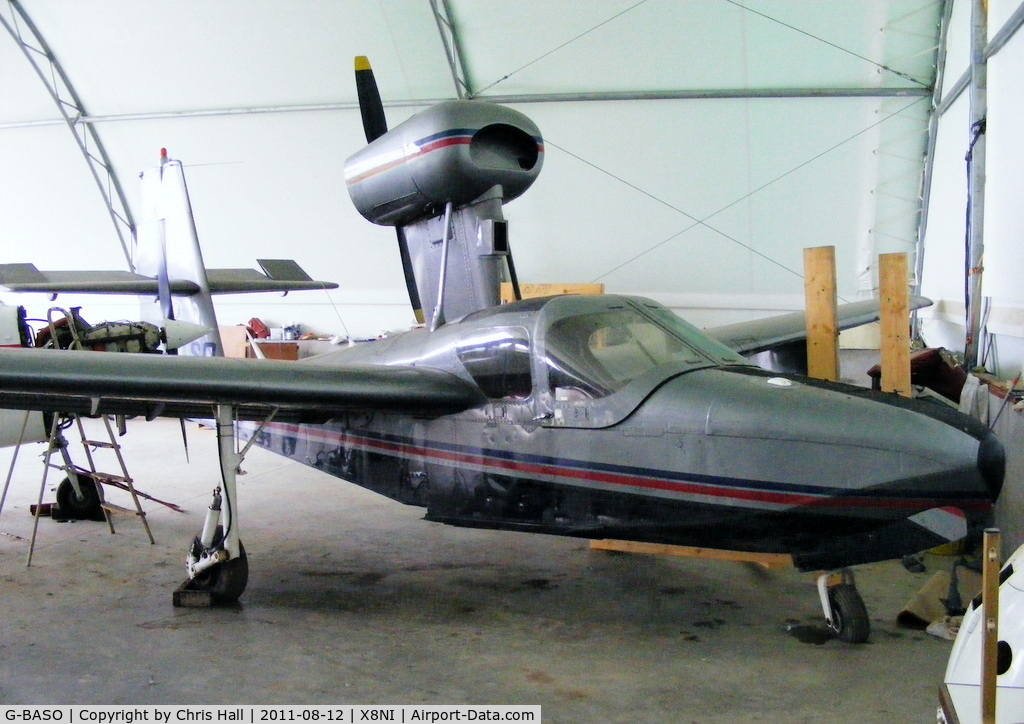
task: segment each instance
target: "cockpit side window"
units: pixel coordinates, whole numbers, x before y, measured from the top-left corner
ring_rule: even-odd
[[[705,360],[695,349],[651,319],[628,307],[617,307],[591,313],[572,315],[556,321],[549,327],[546,339],[546,359],[549,375],[549,382],[556,399],[563,398],[569,390],[575,394],[584,393],[586,397],[595,398],[611,394],[655,367],[671,361],[697,365]]]
[[[524,399],[530,396],[532,389],[531,358],[529,334],[523,327],[485,329],[470,333],[459,342],[456,352],[458,359],[486,396],[491,399],[502,399],[509,398]]]

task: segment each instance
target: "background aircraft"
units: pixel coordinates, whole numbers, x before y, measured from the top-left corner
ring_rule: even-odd
[[[258,260],[265,273],[249,269],[206,269],[203,260],[182,163],[168,158],[166,149],[161,149],[159,165],[140,174],[142,207],[135,248],[134,271],[41,271],[32,263],[0,263],[0,285],[12,291],[44,293],[55,299],[59,293],[132,294],[139,296],[140,319],[146,321],[88,323],[78,308],[50,307],[44,319],[27,320],[24,308],[0,305],[0,345],[12,347],[39,347],[117,352],[182,354],[196,356],[223,356],[223,347],[213,303],[213,294],[260,292],[284,292],[337,288],[335,283],[312,280],[293,260]],[[96,484],[73,461],[66,441],[38,412],[27,415],[14,410],[0,410],[0,447],[45,440],[53,433],[69,475],[58,485],[57,496],[63,514],[73,518],[104,519]],[[30,321],[39,326],[34,335]]]
[[[801,338],[804,320],[798,315],[702,333],[650,299],[610,295],[551,297],[498,306],[498,281],[515,278],[502,203],[526,191],[541,168],[544,144],[534,124],[517,111],[491,104],[461,101],[439,104],[387,132],[367,63],[356,62],[369,145],[346,162],[345,173],[354,204],[369,221],[396,227],[412,304],[424,311],[427,327],[295,363],[147,355],[88,355],[0,349],[0,405],[13,408],[216,418],[222,479],[202,533],[193,541],[188,566],[193,583],[219,600],[235,600],[246,588],[248,565],[237,519],[235,471],[243,454],[235,450],[234,421],[259,421],[241,431],[253,443],[406,503],[426,507],[426,518],[450,524],[595,538],[615,538],[789,554],[801,569],[836,568],[903,555],[962,537],[983,525],[1003,482],[1003,448],[984,426],[946,408],[843,385],[762,371],[740,355]],[[818,579],[826,618],[840,639],[863,642],[871,629],[866,610],[849,576],[836,586]],[[840,311],[843,327],[876,318],[871,302]]]

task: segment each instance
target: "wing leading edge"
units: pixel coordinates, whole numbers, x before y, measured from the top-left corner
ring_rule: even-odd
[[[307,422],[322,421],[343,412],[400,412],[428,417],[454,413],[479,404],[483,399],[476,386],[442,370],[408,366],[349,365],[329,367],[284,361],[22,349],[0,349],[0,407],[53,411],[175,417],[209,416],[214,404],[234,405],[240,419],[263,419],[271,410],[278,409],[277,419]]]
[[[806,316],[803,311],[789,314],[708,329],[704,332],[743,355],[753,354],[791,343],[806,339]],[[838,326],[841,330],[873,322],[879,320],[879,300],[872,299],[841,305],[837,309]],[[913,295],[910,299],[910,309],[914,310],[932,305],[932,300]]]

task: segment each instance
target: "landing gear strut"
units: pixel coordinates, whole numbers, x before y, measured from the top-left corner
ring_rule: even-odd
[[[235,452],[234,409],[227,405],[218,405],[216,411],[216,427],[221,473],[222,486],[214,490],[212,502],[208,509],[201,534],[193,539],[186,561],[189,580],[175,592],[174,601],[175,606],[203,606],[236,602],[246,588],[248,577],[248,564],[246,551],[240,539],[237,505],[236,478],[240,464],[256,436],[239,452]],[[273,412],[263,425],[270,422]]]
[[[817,586],[828,627],[837,639],[850,643],[865,643],[870,635],[870,619],[864,602],[856,588],[852,571],[844,568],[839,574],[841,582],[829,586],[836,574],[821,574],[817,580]]]
[[[246,588],[248,577],[248,563],[244,545],[239,540],[239,556],[229,559],[223,545],[223,528],[217,525],[212,542],[208,545],[204,545],[202,535],[194,538],[186,563],[190,578],[190,590],[204,592],[208,595],[211,604],[223,604],[236,602]]]
[[[225,527],[220,524],[222,519],[222,502],[221,487],[213,490],[213,500],[207,512],[202,533],[194,538],[186,560],[186,567],[189,577],[187,586],[190,591],[206,593],[207,604],[233,603],[241,596],[247,584],[248,574],[248,564],[244,546],[238,540],[238,555],[232,557],[225,542]],[[223,517],[230,530],[231,520],[228,514]]]

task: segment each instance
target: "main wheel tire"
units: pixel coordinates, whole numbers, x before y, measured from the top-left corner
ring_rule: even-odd
[[[222,604],[233,603],[238,600],[246,588],[249,573],[246,551],[244,545],[240,540],[240,551],[239,556],[222,563],[213,566],[195,576],[192,580],[192,585],[197,589],[209,592],[214,603]],[[218,526],[214,540],[214,546],[218,546],[223,538],[223,528]],[[202,550],[202,546],[197,536],[193,543],[193,550]]]
[[[100,493],[94,480],[90,476],[80,474],[77,476],[81,497],[77,495],[70,479],[66,478],[59,484],[56,493],[56,499],[57,507],[62,515],[68,519],[102,521],[106,519],[101,505]]]
[[[866,607],[860,595],[855,586],[844,583],[829,588],[828,594],[833,616],[833,630],[837,638],[847,643],[863,643],[867,641],[870,635],[871,625]]]

